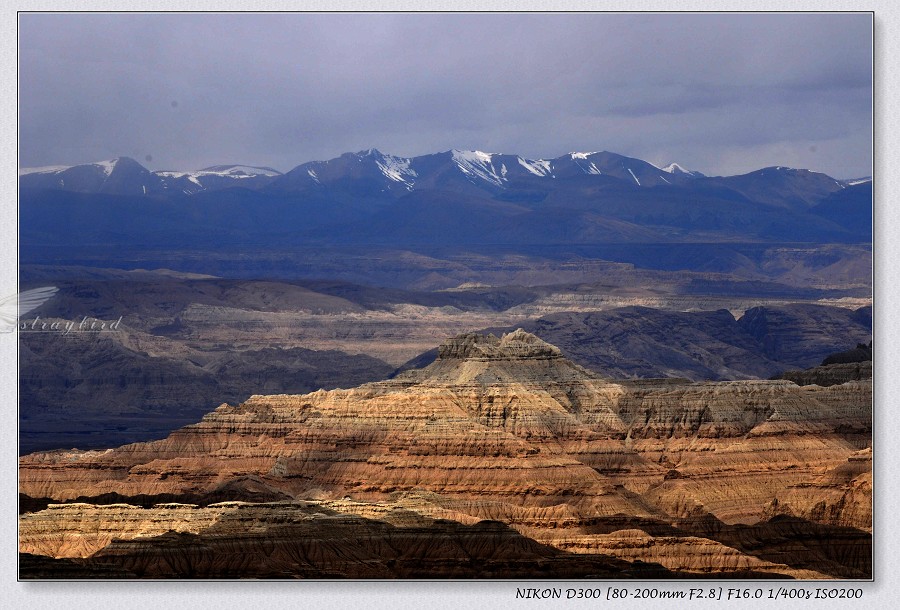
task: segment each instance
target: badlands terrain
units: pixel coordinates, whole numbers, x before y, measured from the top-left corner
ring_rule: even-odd
[[[20,457],[20,547],[22,576],[181,577],[590,577],[613,578],[705,577],[868,578],[871,574],[871,378],[824,386],[773,380],[694,382],[682,379],[612,380],[573,363],[556,347],[521,329],[501,336],[468,334],[443,342],[432,365],[351,389],[253,396],[237,405],[224,405],[161,440],[96,451],[58,450]]]
[[[58,293],[19,322],[20,454],[56,448],[103,448],[163,437],[176,428],[194,422],[223,402],[237,403],[254,394],[305,393],[320,389],[346,388],[391,377],[398,369],[422,367],[433,361],[437,346],[447,337],[482,329],[500,333],[522,328],[559,347],[569,359],[596,372],[615,378],[679,377],[692,380],[765,379],[784,372],[815,366],[830,354],[871,340],[872,316],[867,286],[840,290],[738,280],[728,274],[652,271],[595,263],[596,282],[504,285],[469,283],[450,290],[401,289],[322,280],[241,280],[172,272],[64,267],[24,266],[22,272],[24,287],[57,286]],[[82,321],[118,321],[115,331],[78,332]],[[61,323],[62,331],[40,332],[43,324]],[[76,324],[70,333],[63,329],[67,322]]]

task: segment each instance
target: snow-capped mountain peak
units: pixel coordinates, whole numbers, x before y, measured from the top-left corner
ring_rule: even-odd
[[[705,177],[701,172],[686,169],[678,164],[673,162],[667,166],[660,168],[660,170],[673,175],[679,175],[691,177]]]

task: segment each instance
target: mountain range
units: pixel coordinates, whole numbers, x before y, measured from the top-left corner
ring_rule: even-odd
[[[843,181],[809,170],[772,167],[737,176],[708,177],[673,164],[663,170],[644,161],[608,152],[572,153],[550,160],[529,160],[519,156],[457,150],[405,159],[371,150],[303,164],[283,174],[269,168],[229,165],[194,172],[150,171],[130,158],[84,165],[20,170],[20,229],[23,263],[84,264],[91,258],[107,261],[128,249],[140,260],[149,251],[198,250],[225,253],[235,250],[295,251],[297,247],[385,247],[413,249],[464,247],[469,249],[496,246],[530,257],[538,247],[658,244],[871,243],[872,181]],[[254,263],[251,273],[288,274],[265,254],[266,263]],[[184,270],[206,273],[219,271],[203,265]],[[697,260],[710,260],[711,253],[697,251]]]
[[[391,193],[397,196],[413,190],[446,190],[474,194],[485,192],[495,195],[530,187],[544,191],[556,188],[547,184],[578,181],[584,176],[594,176],[593,184],[615,184],[612,179],[637,187],[684,186],[700,179],[695,186],[722,187],[754,199],[768,191],[777,192],[775,199],[790,207],[808,205],[825,195],[866,181],[842,181],[808,170],[772,166],[744,175],[712,178],[696,171],[687,170],[676,163],[660,168],[648,162],[606,151],[586,153],[574,152],[552,159],[531,160],[517,155],[455,150],[409,158],[399,157],[371,149],[355,153],[346,153],[335,159],[303,163],[284,174],[272,168],[241,165],[218,165],[195,171],[150,171],[133,159],[126,157],[80,165],[25,168],[18,170],[22,189],[48,189],[74,192],[125,195],[192,194],[236,187],[278,193],[332,190],[354,191],[369,196]]]
[[[259,188],[266,185],[281,173],[274,169],[236,165],[217,165],[197,171],[158,171],[152,172],[133,159],[126,156],[110,160],[72,166],[54,166],[20,169],[19,174],[21,188],[34,188],[86,193],[100,193],[116,195],[154,195],[162,193],[173,193],[194,194],[201,191],[216,190],[237,186]]]

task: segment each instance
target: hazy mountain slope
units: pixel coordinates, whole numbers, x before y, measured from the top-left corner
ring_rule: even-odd
[[[811,213],[841,225],[861,236],[872,236],[873,206],[873,188],[872,181],[849,185],[845,189],[837,191],[822,199],[810,209]]]
[[[594,312],[570,312],[553,314],[519,324],[524,329],[557,346],[574,362],[612,378],[631,378],[679,377],[694,380],[711,380],[767,378],[787,370],[814,366],[849,340],[868,341],[872,334],[871,307],[854,310],[816,305],[794,305],[754,307],[738,320],[728,311],[677,312],[641,307],[627,307]],[[437,354],[432,350],[415,357],[400,369],[422,367],[433,361]],[[508,328],[494,328],[493,332],[504,332]]]
[[[871,340],[872,316],[872,306],[865,307],[854,311],[808,304],[799,304],[790,306],[769,306],[750,309],[738,322],[741,328],[760,342],[763,354],[769,358],[792,364],[800,369],[817,365],[827,356],[844,348],[847,344],[866,343]]]
[[[802,209],[811,207],[829,195],[843,189],[844,185],[839,181],[824,174],[803,169],[796,169],[778,166],[760,169],[743,175],[713,178],[703,178],[701,182],[723,186],[735,191],[754,201],[766,202],[771,205],[792,209]]]
[[[20,416],[19,449],[21,453],[60,447],[104,447],[161,437],[176,428],[193,421],[223,402],[241,401],[256,393],[302,393],[324,388],[347,387],[384,378],[394,368],[376,358],[333,351],[317,351],[300,348],[280,349],[239,349],[224,347],[203,356],[208,360],[203,364],[172,356],[153,356],[127,347],[114,338],[102,335],[59,336],[31,334],[20,340],[19,411]]]

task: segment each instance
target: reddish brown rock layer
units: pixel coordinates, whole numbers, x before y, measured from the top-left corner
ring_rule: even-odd
[[[621,515],[666,521],[711,513],[726,523],[753,523],[775,513],[773,502],[791,505],[790,514],[833,525],[871,528],[870,492],[865,475],[870,466],[856,461],[851,478],[839,468],[868,445],[871,434],[871,381],[856,381],[826,388],[775,381],[704,383],[635,381],[615,383],[598,377],[562,358],[557,349],[519,330],[501,338],[466,335],[441,347],[439,359],[424,370],[407,372],[395,380],[300,396],[254,396],[239,406],[223,405],[197,423],[158,441],[93,452],[68,451],[33,454],[20,459],[21,493],[63,501],[81,496],[163,494],[188,497],[245,490],[276,497],[386,501],[398,493],[433,493],[441,502],[430,502],[458,522],[499,519],[538,541],[569,550],[612,553],[630,560],[640,555],[641,534],[591,534],[579,529],[591,519]],[[795,570],[767,567],[734,554],[715,541],[688,541],[680,537],[654,546],[653,559],[675,570],[755,570],[804,576]],[[68,547],[90,549],[100,534],[82,533],[83,540],[47,542],[47,555]]]
[[[143,578],[523,578],[532,577],[657,578],[674,576],[666,568],[645,562],[634,563],[603,555],[571,555],[524,537],[500,522],[483,521],[469,526],[452,521],[429,519],[406,511],[391,509],[385,521],[335,511],[328,503],[309,502],[268,505],[229,503],[203,508],[179,504],[142,509],[125,505],[106,507],[87,505],[56,506],[23,518],[23,552],[61,557],[83,557],[79,565],[86,571],[112,565],[127,574]],[[78,532],[93,530],[98,534],[90,548],[66,546],[50,549],[45,544],[63,529]],[[100,538],[114,533],[115,539],[108,543]],[[67,531],[55,540],[65,539]]]

